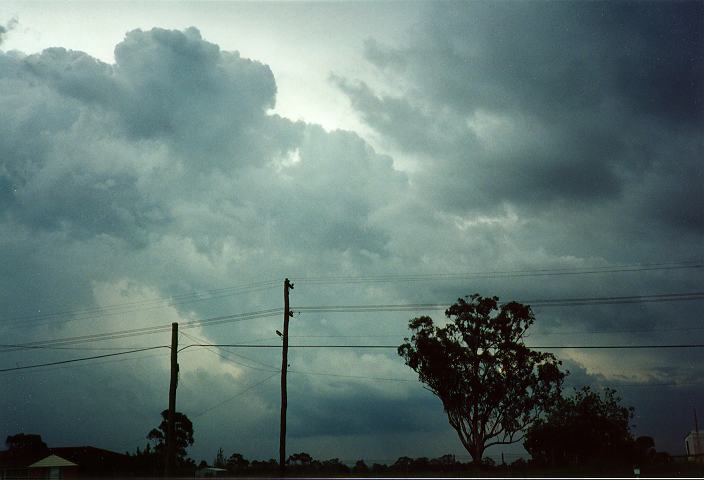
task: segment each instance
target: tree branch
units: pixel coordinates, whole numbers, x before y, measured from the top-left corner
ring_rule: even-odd
[[[525,438],[525,434],[520,436],[522,437],[515,440],[509,439],[509,441],[497,441],[489,443],[485,445],[485,448],[489,448],[490,446],[497,445],[506,445],[516,443],[524,439]]]

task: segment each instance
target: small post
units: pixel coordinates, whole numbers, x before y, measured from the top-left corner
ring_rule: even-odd
[[[165,476],[170,477],[174,472],[176,447],[175,434],[175,416],[176,394],[179,367],[177,362],[178,346],[178,323],[174,322],[172,326],[171,353],[171,366],[169,396],[169,402],[167,420],[167,430],[166,447],[167,451],[165,467]]]
[[[286,436],[286,423],[287,401],[287,371],[288,363],[287,359],[288,345],[289,317],[293,317],[289,307],[289,290],[293,290],[294,286],[287,277],[284,282],[284,315],[283,338],[282,363],[281,376],[281,407],[280,430],[279,468],[280,476],[285,476],[286,446],[285,448]]]
[[[703,452],[702,451],[699,429],[696,407],[693,407],[695,432],[694,438],[695,462],[700,462],[704,461],[704,460],[701,456]]]

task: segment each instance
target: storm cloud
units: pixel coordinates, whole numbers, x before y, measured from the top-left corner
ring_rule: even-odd
[[[487,211],[507,204],[531,214],[555,208],[622,210],[622,216],[642,219],[664,229],[675,228],[702,235],[704,219],[698,205],[702,205],[701,130],[704,117],[703,102],[702,6],[700,2],[654,4],[590,2],[574,3],[501,3],[474,2],[433,5],[406,45],[391,47],[368,41],[365,50],[367,60],[377,68],[379,77],[398,88],[374,88],[362,79],[333,78],[366,122],[399,150],[420,156],[421,180],[434,200],[457,212]],[[651,176],[659,178],[657,188],[642,187],[652,181]]]
[[[0,277],[1,331],[9,344],[159,325],[282,306],[280,288],[252,287],[254,281],[290,278],[296,283],[291,305],[444,303],[473,292],[522,299],[631,295],[697,291],[702,279],[698,269],[581,276],[441,278],[420,282],[305,283],[317,275],[383,275],[595,267],[701,259],[703,232],[703,110],[702,3],[470,3],[427,4],[419,22],[398,45],[387,45],[371,39],[358,47],[367,61],[359,76],[329,75],[372,134],[331,129],[276,114],[277,76],[263,59],[250,59],[205,40],[197,28],[131,30],[115,48],[113,64],[60,46],[35,54],[0,52]],[[290,449],[334,457],[436,456],[461,452],[438,402],[423,389],[393,351],[291,350]],[[0,399],[0,432],[40,432],[50,444],[89,443],[123,452],[142,445],[164,406],[168,387],[168,352],[157,351],[133,360],[3,375],[9,394]],[[194,457],[210,459],[220,446],[258,459],[276,456],[278,393],[274,379],[238,397],[239,393],[276,372],[278,350],[192,350],[182,353],[178,407],[195,420]],[[689,425],[687,408],[701,392],[700,354],[629,353],[557,350],[572,373],[569,384],[623,385],[625,399],[642,412],[637,432],[655,436],[659,446],[675,450]],[[534,345],[605,344],[690,341],[702,312],[699,302],[680,302],[536,310]],[[334,338],[400,344],[411,312],[346,316],[303,312],[291,320],[296,342]],[[274,341],[280,318],[265,318],[184,332],[213,342]],[[3,352],[3,365],[22,365],[66,358],[66,351]],[[102,342],[100,347],[143,346],[166,343],[168,334]],[[656,413],[669,403],[683,406],[672,426],[663,426]],[[661,402],[654,400],[647,385],[665,382],[688,385],[661,390]],[[249,286],[237,295],[213,295],[208,292],[238,284]],[[195,292],[199,301],[179,304],[172,299]]]

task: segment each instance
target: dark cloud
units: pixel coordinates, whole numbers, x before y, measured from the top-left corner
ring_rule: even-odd
[[[212,141],[219,145],[225,143],[247,143],[247,129],[255,128],[266,110],[273,107],[276,90],[274,79],[269,67],[257,62],[241,58],[238,53],[221,52],[217,45],[202,41],[197,29],[191,28],[181,32],[154,29],[148,32],[133,31],[115,49],[115,80],[123,89],[125,97],[112,100],[118,108],[123,109],[126,126],[132,134],[141,137],[166,134],[179,143],[204,145]],[[206,156],[201,156],[201,160],[208,161]],[[243,161],[240,157],[231,161]]]
[[[392,48],[370,41],[365,46],[367,60],[376,66],[386,81],[400,85],[393,94],[376,91],[364,83],[334,78],[367,124],[396,144],[398,149],[427,158],[418,179],[433,200],[448,210],[469,212],[486,211],[508,202],[520,211],[543,210],[562,203],[581,209],[602,205],[609,210],[629,202],[649,203],[652,194],[660,202],[661,193],[640,191],[638,199],[632,196],[642,176],[659,170],[659,165],[668,164],[668,178],[660,180],[658,188],[687,193],[667,196],[665,214],[650,210],[637,212],[646,221],[701,232],[702,215],[690,207],[703,202],[700,133],[704,124],[704,34],[700,25],[704,15],[701,2],[655,3],[502,3],[472,2],[430,7],[424,20],[412,33],[408,45]]]
[[[364,43],[364,55],[368,60],[376,65],[387,67],[393,67],[394,70],[403,70],[406,65],[406,59],[403,53],[384,48],[374,38],[367,38]]]
[[[639,2],[600,2],[551,4],[547,3],[506,3],[498,6],[488,2],[456,3],[433,7],[412,46],[398,51],[386,51],[372,42],[367,49],[369,59],[384,68],[407,63],[417,74],[422,94],[468,113],[478,109],[510,111],[525,110],[550,116],[575,110],[591,109],[608,100],[622,102],[637,115],[650,114],[667,119],[702,121],[702,91],[700,84],[704,66],[701,45],[704,40],[700,23],[704,13],[700,2],[661,3],[644,5]],[[402,56],[406,61],[392,60]]]
[[[17,18],[12,18],[4,25],[0,25],[0,46],[1,46],[3,42],[9,31],[10,31],[15,28],[16,28],[17,24],[19,23]]]
[[[0,194],[3,278],[0,298],[6,323],[1,328],[17,342],[139,327],[216,314],[217,309],[255,310],[271,300],[261,295],[226,300],[226,304],[164,309],[145,316],[140,309],[127,314],[92,317],[82,314],[42,317],[42,312],[60,306],[62,311],[93,309],[114,303],[137,302],[186,290],[215,288],[214,279],[225,284],[281,274],[283,268],[300,270],[300,265],[335,265],[342,254],[353,264],[388,256],[389,228],[375,218],[380,210],[403,200],[408,181],[388,157],[378,154],[356,134],[293,122],[268,112],[275,104],[276,85],[270,67],[204,41],[193,27],[182,32],[157,29],[131,31],[115,49],[116,64],[105,64],[84,53],[54,47],[34,55],[0,53]],[[70,369],[12,377],[12,394],[4,397],[2,410],[15,412],[0,425],[4,432],[38,431],[53,443],[91,442],[120,450],[137,447],[160,414],[165,363],[159,358],[146,364],[146,370],[111,363],[82,377]],[[235,390],[257,381],[259,371],[209,357],[184,360],[182,400],[189,412],[203,411]],[[231,413],[248,419],[240,428],[253,432],[277,410],[264,407],[277,397],[266,393],[249,414]],[[73,429],[49,420],[54,414],[45,392],[62,390],[60,402],[77,407],[62,414],[65,421],[87,426]],[[59,359],[64,352],[47,351],[31,357],[5,353],[5,360],[23,364]],[[96,416],[98,403],[101,410],[131,417],[117,428],[109,415],[87,423],[86,415]],[[271,335],[274,329],[253,324],[243,335]],[[202,448],[204,452],[225,434],[217,430]],[[112,441],[98,439],[104,431],[112,431]],[[137,347],[154,339],[132,339]],[[198,426],[210,424],[207,415]],[[75,402],[67,400],[81,391]],[[214,395],[198,395],[199,389]]]
[[[520,268],[539,258],[560,261],[697,258],[702,256],[704,190],[701,133],[704,129],[704,8],[700,2],[664,3],[455,2],[429,6],[404,43],[388,47],[370,39],[365,45],[365,58],[376,70],[357,80],[334,75],[331,80],[345,93],[363,121],[395,152],[415,158],[418,167],[408,175],[416,197],[436,208],[433,226],[441,231],[454,223],[457,242],[453,250],[462,263],[478,259],[495,267]],[[696,303],[539,310],[533,340],[535,345],[630,343],[691,340],[701,305]],[[656,387],[634,387],[648,370],[646,383],[685,382],[687,360],[654,352],[640,357],[558,351],[572,366],[571,384],[601,383],[622,386],[634,407]],[[694,271],[604,279],[541,279],[541,289],[558,298],[577,290],[607,296],[617,291],[697,291],[700,276]],[[468,288],[527,300],[537,291],[533,280],[486,280]],[[651,404],[638,420],[640,435],[652,429],[661,432],[665,449],[679,449],[677,433],[647,418],[655,413]],[[662,394],[679,405],[689,393],[675,388]],[[602,366],[619,362],[623,372],[606,374]],[[451,296],[452,287],[438,287],[438,295]],[[659,368],[669,364],[673,367],[667,374]]]
[[[702,121],[682,99],[671,105],[647,99],[666,88],[665,71],[683,72],[687,79],[673,85],[696,102],[686,83],[701,87],[700,55],[675,49],[699,41],[700,32],[675,6],[652,7],[676,27],[670,34],[646,7],[603,4],[499,4],[461,3],[431,9],[406,46],[392,49],[370,40],[364,47],[368,59],[389,82],[382,90],[374,80],[331,77],[379,136],[394,146],[394,157],[380,153],[355,132],[334,131],[275,115],[276,84],[270,67],[204,41],[197,29],[133,31],[116,47],[114,64],[103,63],[82,52],[53,48],[38,54],[0,53],[0,241],[2,332],[7,341],[18,342],[148,326],[280,306],[280,288],[159,308],[133,308],[122,314],[36,317],[44,312],[100,308],[122,303],[144,305],[156,299],[288,276],[294,280],[319,274],[370,275],[570,268],[701,257],[701,140],[694,134]],[[382,354],[325,350],[308,353],[292,350],[290,423],[295,446],[329,453],[332,437],[353,456],[368,442],[380,451],[424,454],[423,439],[443,439],[460,451],[437,401],[416,384],[307,374],[324,373],[406,379],[410,373],[393,351]],[[0,432],[38,431],[54,444],[87,441],[118,450],[134,449],[158,420],[167,387],[168,358],[155,357],[79,370],[66,369],[13,376],[1,405]],[[222,352],[229,360],[203,350],[184,350],[178,405],[197,416],[195,455],[210,459],[219,446],[232,445],[257,458],[275,456],[278,404],[275,381],[234,397],[275,370],[281,358],[276,350]],[[445,279],[441,281],[336,285],[296,283],[294,305],[448,302],[472,292],[521,299],[666,293],[699,289],[700,277],[696,270],[602,276]],[[646,332],[568,337],[589,342],[688,341],[702,310],[696,302],[538,311],[534,341],[558,345],[567,330],[641,329]],[[655,382],[664,377],[688,380],[688,361],[658,354],[615,362],[613,356],[560,351],[573,373],[573,384]],[[308,313],[295,317],[291,330],[298,335],[388,335],[400,343],[410,312],[349,317]],[[278,317],[188,332],[215,341],[271,338],[281,322]],[[64,359],[66,351],[5,354],[3,366]],[[640,93],[627,88],[620,62],[626,43],[633,53],[631,80],[638,81]],[[134,347],[165,342],[159,335],[130,339]],[[400,170],[406,156],[419,159],[419,169]],[[68,407],[52,429],[56,401]],[[647,64],[644,52],[656,51],[661,59]],[[205,411],[232,396],[232,406]],[[653,45],[649,32],[658,32],[664,45]],[[695,16],[698,7],[683,3],[680,8]],[[642,396],[629,397],[636,407]]]
[[[441,402],[432,395],[415,395],[401,399],[397,397],[387,398],[367,386],[364,381],[358,381],[358,386],[353,393],[344,388],[338,395],[334,393],[315,399],[309,398],[305,390],[291,395],[291,408],[298,412],[288,428],[292,437],[299,438],[332,435],[342,432],[346,435],[351,435],[420,434],[446,429],[446,421]],[[398,387],[390,386],[392,390]]]

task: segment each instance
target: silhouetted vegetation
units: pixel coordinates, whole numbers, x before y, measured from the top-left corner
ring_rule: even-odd
[[[130,456],[132,472],[137,475],[160,476],[164,471],[166,452],[166,444],[168,409],[161,412],[162,421],[158,427],[151,430],[146,437],[149,441],[143,450],[137,449],[135,453]],[[175,412],[176,461],[176,468],[175,473],[179,475],[192,475],[196,468],[195,461],[187,457],[187,448],[194,443],[193,425],[186,415],[180,412]]]
[[[176,446],[176,454],[177,458],[182,460],[187,456],[186,448],[194,443],[193,430],[193,425],[186,415],[180,412],[175,412],[174,423]],[[147,437],[150,441],[156,441],[154,449],[157,453],[165,453],[166,447],[166,440],[168,425],[168,409],[161,412],[162,420],[158,428],[155,428],[150,431]]]
[[[431,459],[424,457],[419,458],[401,457],[389,465],[374,463],[370,468],[363,459],[357,460],[352,467],[337,458],[319,461],[306,452],[291,454],[286,461],[288,475],[299,476],[342,476],[346,475],[363,476],[380,476],[385,475],[404,476],[410,473],[423,473],[427,474],[457,472],[464,471],[468,468],[473,468],[470,464],[458,462],[454,455],[444,455],[440,457]],[[241,476],[278,475],[278,464],[273,458],[268,461],[247,460],[241,453],[234,453],[229,456],[225,466],[228,475]]]
[[[649,436],[640,436],[634,440],[634,452],[638,463],[651,463],[658,460],[663,460],[662,455],[659,455],[655,448],[655,443],[653,438]]]
[[[3,454],[3,458],[7,463],[18,464],[36,460],[49,454],[49,448],[42,440],[40,435],[32,434],[18,433],[18,434],[7,436],[5,443],[7,449]]]
[[[49,454],[49,449],[42,439],[42,435],[19,433],[14,435],[8,435],[5,441],[9,455],[20,457],[30,454]]]
[[[13,453],[20,454],[27,452],[39,452],[48,451],[48,447],[41,438],[42,435],[18,433],[18,434],[7,436],[5,443],[9,451]]]
[[[383,477],[436,476],[459,477],[543,477],[547,476],[562,477],[606,476],[611,475],[623,477],[633,475],[632,464],[609,465],[609,464],[550,466],[542,465],[537,462],[520,458],[508,464],[485,457],[481,464],[458,461],[454,455],[448,454],[436,458],[400,456],[397,460],[386,463],[372,463],[370,467],[362,458],[348,465],[336,458],[325,460],[319,460],[307,453],[301,452],[290,455],[287,460],[287,475],[295,477],[325,477],[336,476]],[[243,477],[266,476],[278,476],[278,463],[273,459],[263,461],[249,460],[239,453],[233,453],[228,457],[226,471],[214,476],[238,476]],[[646,474],[652,472],[662,476],[701,475],[704,471],[704,465],[672,464],[663,464],[653,463],[642,470]],[[204,467],[205,461],[199,466]]]
[[[630,422],[634,409],[620,405],[620,400],[614,389],[605,389],[602,397],[587,386],[568,397],[563,398],[549,413],[545,418],[537,421],[528,429],[524,446],[536,462],[546,465],[558,466],[571,464],[575,465],[595,463],[633,463],[638,452],[637,445],[630,432]],[[639,448],[647,451],[652,445],[647,440],[643,439]]]
[[[476,294],[451,305],[444,314],[452,321],[443,327],[436,327],[430,317],[418,317],[408,323],[414,335],[398,348],[398,353],[442,403],[449,420],[473,461],[464,464],[451,454],[435,458],[402,456],[389,464],[375,462],[370,465],[362,458],[348,464],[337,458],[318,460],[306,452],[292,453],[286,461],[286,474],[294,476],[466,476],[631,476],[633,464],[646,468],[642,473],[657,476],[704,475],[704,466],[675,464],[668,454],[656,451],[654,439],[645,435],[634,439],[630,429],[634,408],[623,406],[615,390],[606,388],[601,394],[586,386],[563,398],[561,388],[565,373],[559,370],[561,363],[552,354],[534,351],[524,345],[523,338],[534,320],[530,307],[514,302],[499,305],[497,297],[482,297]],[[187,448],[194,443],[193,424],[184,413],[175,412],[176,465],[174,476],[212,475],[221,476],[278,476],[280,472],[277,460],[249,460],[239,453],[226,454],[220,447],[213,458],[212,468],[203,460],[198,464],[187,456]],[[168,410],[163,410],[159,426],[149,431],[144,449],[128,456],[102,451],[115,457],[113,467],[125,475],[157,477],[164,475]],[[6,438],[7,451],[1,452],[0,459],[7,464],[20,465],[19,460],[35,461],[58,449],[49,449],[39,435],[19,433]],[[487,447],[513,443],[521,440],[531,459],[520,458],[508,464],[483,456]],[[101,475],[106,469],[95,463],[91,471]]]
[[[481,464],[485,449],[493,445],[514,443],[522,440],[522,432],[559,401],[564,374],[559,369],[560,362],[551,354],[532,350],[525,346],[523,339],[527,329],[535,322],[531,308],[513,301],[499,306],[497,297],[484,297],[474,294],[467,301],[461,298],[446,310],[445,315],[453,321],[444,327],[435,326],[432,319],[426,316],[415,318],[408,323],[413,336],[398,348],[398,353],[435,395],[440,398],[451,425],[456,431],[463,445],[477,465]]]
[[[244,458],[241,454],[237,453],[233,453],[227,460],[225,468],[230,472],[236,475],[245,473],[249,467],[250,462]]]
[[[305,452],[291,454],[287,460],[287,475],[297,477],[365,476],[372,477],[444,476],[451,477],[539,477],[632,476],[632,465],[627,463],[609,464],[597,461],[591,464],[547,465],[539,461],[520,458],[508,464],[485,457],[481,464],[458,461],[454,455],[448,454],[435,458],[402,456],[394,461],[369,463],[362,459],[346,463],[338,459],[319,460]],[[113,453],[114,458],[104,457],[109,451],[101,451],[99,456],[93,455],[93,464],[88,464],[82,459],[77,460],[82,466],[80,471],[89,474],[89,478],[111,476],[161,477],[163,473],[163,454],[158,454],[149,442],[145,448],[127,457]],[[249,460],[239,453],[233,453],[228,456],[221,447],[215,454],[212,466],[222,468],[226,471],[207,470],[208,464],[204,459],[198,465],[190,458],[182,459],[174,476],[193,478],[199,468],[199,475],[209,476],[266,477],[278,476],[278,463],[275,459],[263,460]],[[703,476],[704,465],[692,463],[674,463],[667,454],[655,451],[655,441],[650,437],[639,437],[630,443],[635,449],[630,454],[640,459],[643,476]],[[66,455],[68,450],[84,450],[89,453],[92,447],[77,447],[48,449],[39,435],[18,434],[8,437],[6,443],[10,449],[0,453],[0,465],[8,460],[9,452],[22,452],[33,462],[51,453]],[[624,455],[628,456],[630,451],[625,451]]]

